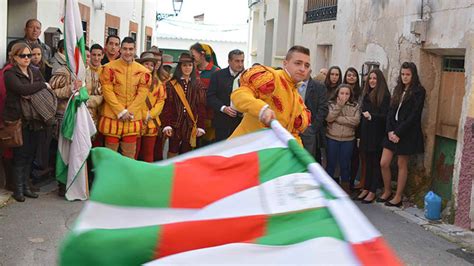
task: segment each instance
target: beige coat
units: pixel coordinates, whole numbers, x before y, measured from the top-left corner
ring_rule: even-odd
[[[360,111],[358,103],[347,103],[343,106],[333,102],[329,102],[329,112],[326,120],[328,123],[326,135],[329,138],[339,141],[350,141],[355,139],[355,128],[359,125],[360,119]]]

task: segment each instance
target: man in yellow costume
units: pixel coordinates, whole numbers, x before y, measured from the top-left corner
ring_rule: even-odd
[[[243,120],[230,137],[231,138],[259,130],[263,128],[268,127],[273,119],[277,120],[301,143],[299,134],[305,130],[310,124],[311,113],[306,107],[297,89],[300,82],[304,80],[310,69],[310,54],[309,49],[301,46],[293,46],[288,52],[284,61],[282,70],[277,70],[261,65],[254,66],[243,73],[240,79],[240,87],[231,94],[231,99],[236,109],[244,114]]]
[[[104,100],[103,112],[99,122],[99,130],[105,137],[105,146],[116,151],[120,149],[122,154],[130,158],[135,158],[137,143],[137,138],[141,132],[142,122],[142,110],[144,106],[151,80],[151,74],[149,70],[142,65],[134,61],[136,46],[134,39],[130,37],[125,37],[122,42],[120,50],[121,54],[120,58],[109,63],[104,66],[100,78]]]

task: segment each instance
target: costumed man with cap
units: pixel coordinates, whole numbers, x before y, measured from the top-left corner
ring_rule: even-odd
[[[197,77],[201,80],[207,93],[207,89],[209,88],[211,75],[221,69],[218,65],[216,55],[214,51],[210,45],[202,43],[197,42],[190,47],[190,51],[197,67],[196,72]],[[215,130],[212,126],[212,120],[214,116],[212,108],[208,106],[206,109],[205,127],[206,133],[203,137],[200,144],[197,146],[203,146],[212,143],[215,139]]]
[[[153,74],[152,81],[148,91],[148,93],[142,113],[143,124],[141,141],[136,142],[139,146],[137,153],[139,154],[138,158],[147,162],[154,162],[154,150],[161,123],[159,116],[163,109],[166,96],[165,90],[163,84],[157,76]],[[135,60],[143,65],[153,73],[154,73],[158,62],[153,52],[148,51],[141,54],[140,59]]]
[[[171,80],[166,83],[166,99],[162,117],[163,119],[163,132],[169,139],[169,151],[168,156],[169,158],[189,151],[196,147],[197,139],[205,134],[203,117],[205,117],[205,91],[202,82],[196,78],[194,63],[190,54],[186,53],[182,53],[175,71]]]
[[[134,61],[134,57],[136,48],[135,40],[131,37],[127,37],[122,40],[120,51],[120,58],[111,62],[104,66],[100,79],[105,103],[102,116],[99,122],[99,130],[105,137],[105,146],[116,151],[120,149],[122,154],[130,158],[135,158],[137,142],[137,137],[141,134],[142,120],[142,111],[144,107],[151,81],[151,73],[147,68]]]
[[[309,49],[301,46],[293,46],[288,52],[283,63],[283,69],[277,70],[261,65],[257,65],[245,71],[241,76],[240,83],[240,87],[231,93],[231,99],[236,109],[244,114],[242,121],[230,137],[231,138],[259,130],[269,126],[271,121],[275,119],[293,135],[301,145],[301,139],[299,135],[310,125],[311,119],[311,113],[306,107],[298,91],[299,83],[306,78],[310,69],[310,54]]]

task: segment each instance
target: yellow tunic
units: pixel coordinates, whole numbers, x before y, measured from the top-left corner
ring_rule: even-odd
[[[301,143],[299,134],[305,130],[310,123],[311,114],[304,104],[304,102],[297,90],[297,86],[285,70],[275,70],[271,68],[259,65],[252,68],[244,72],[240,80],[241,86],[231,94],[231,100],[238,111],[245,113],[242,121],[230,137],[231,138],[259,130],[265,128],[264,124],[260,122],[259,117],[260,112],[265,105],[275,112],[277,120]]]
[[[151,80],[151,75],[149,70],[137,62],[128,63],[121,59],[117,59],[104,66],[100,78],[104,100],[103,112],[99,124],[99,130],[103,135],[117,137],[139,135],[141,132],[142,118],[142,114]],[[129,121],[120,121],[118,115],[126,109],[134,118]]]
[[[159,116],[163,109],[166,97],[166,91],[164,86],[162,82],[158,80],[153,87],[151,91],[149,89],[148,98],[152,107],[150,110],[147,104],[144,105],[144,109],[142,111],[142,115],[144,122],[142,132],[142,136],[157,136],[159,128],[156,127],[156,125],[161,126],[161,122]],[[145,121],[149,112],[151,118],[147,121]]]

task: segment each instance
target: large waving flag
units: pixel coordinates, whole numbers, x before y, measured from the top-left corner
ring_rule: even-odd
[[[58,143],[58,153],[56,161],[56,177],[58,181],[66,185],[66,199],[71,200],[86,200],[88,197],[88,184],[85,164],[91,148],[91,138],[96,132],[96,128],[85,104],[88,99],[87,89],[84,87],[85,75],[85,44],[78,2],[75,0],[65,0],[64,7],[64,18],[65,50],[68,67],[75,79],[82,80],[83,84],[82,88],[72,96],[68,103],[61,128]]]
[[[170,265],[181,264],[194,265],[213,264],[217,265],[236,264],[283,264],[300,265],[305,264],[398,265],[402,264],[379,233],[338,186],[282,126],[274,121],[271,128],[212,145],[157,164],[152,164],[135,161],[104,148],[93,149],[92,154],[96,169],[96,178],[90,201],[86,203],[72,230],[63,242],[60,251],[60,265]]]

